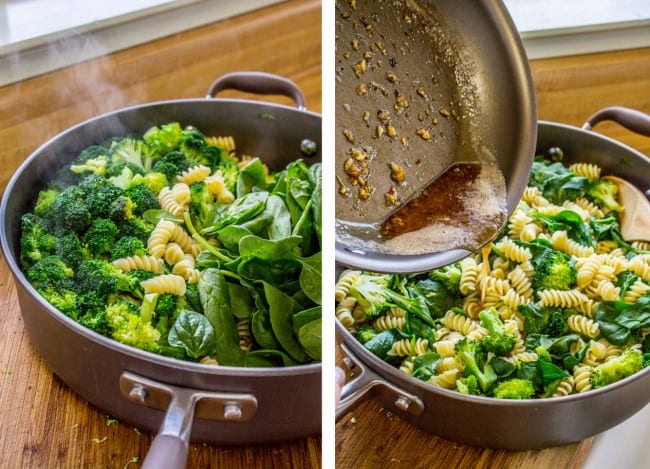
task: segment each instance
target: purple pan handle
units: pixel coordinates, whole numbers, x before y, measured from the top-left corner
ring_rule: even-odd
[[[277,95],[283,95],[293,99],[299,109],[306,110],[306,101],[304,95],[295,83],[285,78],[272,74],[261,72],[247,71],[249,72],[237,72],[226,74],[214,81],[207,91],[206,98],[213,98],[220,92],[227,89],[233,89],[256,94]]]
[[[644,113],[640,111],[620,106],[614,106],[601,109],[588,118],[582,128],[586,130],[591,130],[597,124],[602,121],[609,120],[613,121],[632,131],[645,136],[650,136],[650,115]]]

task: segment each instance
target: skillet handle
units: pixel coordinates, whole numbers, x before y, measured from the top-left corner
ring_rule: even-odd
[[[613,106],[601,109],[588,118],[582,128],[586,130],[591,130],[597,124],[602,121],[609,120],[613,121],[632,131],[645,136],[650,136],[650,115],[637,110],[619,106]]]
[[[235,72],[224,75],[219,78],[212,83],[207,92],[206,98],[213,98],[221,91],[228,89],[233,89],[246,92],[258,94],[272,94],[283,95],[292,98],[300,110],[306,110],[306,101],[304,95],[295,83],[285,78],[272,74],[261,72],[247,71],[249,72]]]
[[[423,413],[424,409],[424,404],[419,397],[403,390],[389,382],[365,366],[344,343],[338,344],[345,354],[344,362],[348,368],[358,376],[344,385],[341,391],[341,397],[335,411],[335,417],[337,421],[344,415],[359,404],[371,391],[375,391],[393,402],[396,407],[400,410],[417,416]]]
[[[143,469],[175,468],[182,469],[186,467],[188,447],[186,442],[177,437],[170,435],[159,435],[158,434],[153,441],[145,458],[141,467]]]

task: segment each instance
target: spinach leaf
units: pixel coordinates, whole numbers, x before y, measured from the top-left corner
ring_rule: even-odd
[[[441,360],[441,356],[435,352],[428,352],[414,358],[413,376],[421,380],[426,381],[433,376]]]
[[[397,329],[388,329],[390,330],[382,331],[363,344],[365,348],[384,361],[388,358],[388,353],[394,343],[404,338],[408,338],[408,336]]]
[[[247,355],[247,366],[256,367],[292,366],[297,364],[285,353],[279,350],[258,349],[250,352]]]
[[[307,354],[313,359],[319,361],[321,360],[322,352],[322,315],[321,317],[310,322],[309,322],[301,327],[298,332],[298,340]]]
[[[593,317],[599,325],[601,334],[613,345],[626,345],[632,336],[632,330],[628,327],[619,323],[617,319],[628,305],[624,302],[612,301],[602,301],[596,307]]]
[[[310,167],[310,179],[313,185],[313,189],[311,194],[312,210],[312,217],[314,229],[317,236],[319,247],[322,243],[322,166],[319,162]]]
[[[308,357],[294,333],[292,325],[292,317],[298,308],[291,297],[269,283],[264,282],[264,292],[268,303],[272,329],[277,339],[280,343],[283,349],[295,360],[301,363],[308,361]]]
[[[205,233],[212,234],[217,233],[226,226],[234,224],[241,224],[252,219],[258,215],[265,209],[268,192],[253,192],[236,199],[232,204],[220,206],[215,217],[215,221],[213,225],[204,230]]]
[[[266,205],[266,209],[272,217],[272,222],[268,228],[268,239],[275,240],[290,236],[292,232],[291,215],[283,200],[280,196],[272,194],[268,198]]]
[[[308,258],[300,258],[298,259],[302,266],[299,278],[300,287],[307,297],[316,304],[322,304],[322,253],[319,252]]]
[[[250,325],[252,334],[255,340],[262,348],[266,349],[279,350],[281,347],[274,334],[272,329],[270,316],[267,310],[260,308],[252,313]]]
[[[254,191],[254,188],[258,188],[263,190],[267,188],[266,177],[266,172],[263,164],[259,158],[254,158],[245,166],[240,170],[236,185],[236,197],[240,198]]]
[[[318,306],[303,310],[294,314],[292,320],[294,332],[298,335],[298,332],[301,327],[308,323],[322,318],[322,306]]]
[[[548,215],[533,211],[532,216],[546,225],[551,232],[560,231],[566,231],[569,238],[583,245],[594,247],[595,241],[588,224],[583,221],[579,214],[571,210],[563,210],[558,213],[553,215]]]
[[[201,314],[190,310],[182,310],[173,325],[168,336],[168,343],[173,347],[183,348],[189,357],[198,358],[213,353],[216,342],[214,330],[207,318]]]
[[[199,292],[205,316],[214,329],[217,360],[221,365],[241,366],[245,365],[245,354],[239,346],[239,336],[237,332],[236,323],[230,306],[229,289],[224,275],[220,270],[211,268],[204,271],[200,277],[199,286]]]

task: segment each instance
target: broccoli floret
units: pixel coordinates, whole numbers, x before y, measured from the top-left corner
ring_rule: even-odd
[[[493,391],[494,397],[502,399],[529,399],[534,396],[535,392],[533,383],[529,379],[514,378],[500,383]]]
[[[577,271],[574,259],[562,252],[551,249],[544,249],[539,256],[533,257],[532,262],[535,268],[533,274],[533,287],[537,290],[546,290],[550,289],[561,290],[571,290],[576,284]]]
[[[165,175],[169,181],[175,181],[177,176],[188,169],[191,164],[187,157],[181,151],[175,150],[166,154],[155,163],[152,170],[165,174]]]
[[[102,145],[91,145],[83,150],[74,161],[78,164],[83,164],[90,160],[96,160],[94,159],[104,158],[108,156],[108,151],[106,147]]]
[[[82,233],[89,226],[92,219],[91,213],[87,207],[85,201],[85,193],[79,187],[71,186],[62,191],[51,204],[50,218],[53,222],[55,230],[62,232],[73,231],[77,233]]]
[[[150,235],[154,228],[153,224],[147,222],[141,218],[133,217],[120,224],[118,237],[132,236],[137,238],[146,243]]]
[[[111,162],[113,163],[124,162],[133,164],[141,168],[146,172],[151,170],[154,158],[153,152],[145,142],[145,141],[127,137],[124,138],[113,142],[110,149],[111,153]]]
[[[364,344],[370,340],[378,334],[378,331],[369,325],[365,325],[358,330],[355,335],[356,339],[363,344]]]
[[[70,280],[75,272],[63,262],[59,256],[52,255],[44,258],[38,261],[26,271],[27,278],[36,289],[44,289],[49,288],[62,289],[70,287]]]
[[[63,289],[58,289],[51,286],[47,286],[38,290],[39,294],[54,307],[66,315],[74,317],[78,311],[77,299],[78,297],[77,293],[71,290]]]
[[[221,174],[223,178],[225,186],[230,192],[235,193],[236,189],[237,182],[239,175],[239,167],[235,163],[229,162],[221,162],[218,170]]]
[[[475,375],[471,375],[461,378],[456,381],[456,390],[461,393],[473,395],[481,395],[482,393]]]
[[[34,215],[41,217],[49,218],[52,208],[52,204],[59,194],[58,190],[52,188],[40,191],[37,200],[36,204],[33,211]]]
[[[221,151],[219,147],[209,145],[204,136],[201,132],[195,129],[189,129],[182,132],[180,143],[180,149],[190,162],[192,166],[197,165],[204,165],[214,169],[221,160]]]
[[[113,184],[107,179],[98,176],[90,175],[81,180],[78,186],[83,195],[85,205],[94,218],[98,217],[107,218],[110,216],[111,206],[114,201],[120,197],[124,196],[124,190]]]
[[[111,246],[110,256],[112,260],[133,256],[141,256],[146,254],[146,247],[142,240],[132,236],[126,236],[116,240],[112,247]]]
[[[191,198],[189,206],[190,215],[192,216],[193,223],[196,229],[200,230],[211,225],[214,219],[215,213],[214,199],[206,184],[203,182],[196,182],[190,185],[190,192]]]
[[[131,178],[137,175],[143,176],[145,173],[144,169],[136,164],[125,161],[118,161],[109,165],[106,172],[105,177],[112,178],[121,176],[123,171],[125,175],[129,172],[131,173]],[[125,168],[128,172],[124,172]]]
[[[438,269],[433,270],[429,273],[429,277],[433,280],[440,281],[452,294],[459,294],[459,286],[461,275],[460,263],[454,263]]]
[[[160,338],[160,333],[151,323],[151,317],[146,314],[142,314],[139,307],[132,302],[121,300],[111,305],[106,308],[106,319],[111,329],[111,337],[119,342],[152,352],[157,352],[160,348],[158,341]]]
[[[618,202],[617,198],[618,194],[618,187],[616,183],[607,179],[598,179],[592,182],[591,182],[587,189],[586,193],[597,203],[608,210],[611,211],[621,212],[623,208]]]
[[[468,341],[466,337],[455,344],[455,350],[458,356],[463,362],[465,366],[464,372],[465,376],[475,375],[482,393],[487,393],[496,381],[498,377],[490,364],[485,362],[485,351],[481,346],[478,341]]]
[[[163,187],[168,186],[169,182],[167,178],[163,173],[154,171],[155,172],[150,172],[145,175],[142,181],[142,183],[148,187],[154,192],[158,194]]]
[[[70,170],[75,173],[80,174],[87,173],[91,173],[98,176],[102,176],[106,174],[109,161],[108,157],[104,155],[100,155],[99,157],[93,158],[88,159],[81,163],[71,165]]]
[[[606,361],[595,367],[591,376],[590,381],[593,388],[599,388],[613,383],[636,373],[644,367],[644,360],[641,354],[629,348],[624,350],[621,354]]]
[[[139,299],[143,298],[143,293],[137,278],[121,271],[112,264],[106,260],[96,259],[91,259],[82,262],[79,267],[75,275],[74,282],[75,289],[81,294],[87,294],[92,293],[101,301],[106,302],[119,293],[124,293],[129,294]]]
[[[560,337],[566,334],[569,329],[563,312],[558,310],[554,310],[550,315],[548,321],[546,325],[541,332],[551,337]]]
[[[132,209],[133,214],[139,217],[146,211],[152,209],[160,209],[160,204],[157,195],[157,193],[152,190],[145,184],[137,184],[139,185],[134,185],[126,189],[126,196],[136,205]]]
[[[101,257],[105,254],[109,253],[113,244],[117,238],[118,233],[118,229],[113,220],[101,218],[95,218],[92,222],[89,228],[83,236],[82,241],[90,253],[97,257]]]
[[[111,328],[107,320],[106,313],[104,309],[95,309],[82,316],[75,319],[81,325],[95,332],[105,336],[110,336],[111,332]]]
[[[21,250],[21,262],[23,266],[28,266],[54,253],[56,245],[56,237],[48,233],[48,222],[45,220],[33,214],[24,214],[21,219],[21,236],[20,240]]]
[[[109,210],[108,218],[116,224],[120,224],[127,220],[131,219],[134,215],[134,211],[137,207],[130,197],[126,196],[120,196],[111,203]]]
[[[430,326],[435,326],[425,299],[420,296],[416,298],[410,298],[400,294],[392,290],[392,284],[394,281],[394,275],[390,274],[375,275],[367,273],[361,273],[348,292],[357,299],[357,304],[363,312],[366,320],[374,319],[389,307],[396,306],[401,308],[421,319]]]
[[[87,248],[83,246],[83,245],[77,234],[73,232],[69,232],[56,239],[56,253],[67,265],[76,270],[81,262],[90,258],[90,254]]]
[[[489,335],[480,338],[480,344],[486,351],[491,352],[498,356],[504,356],[513,350],[516,340],[514,336],[505,333],[503,323],[500,319],[496,309],[482,310],[479,315],[481,326],[485,328],[489,331]]]
[[[153,152],[161,157],[174,150],[180,146],[180,141],[183,131],[179,123],[174,122],[163,125],[159,127],[153,127],[146,131],[143,137],[144,140],[152,150]]]

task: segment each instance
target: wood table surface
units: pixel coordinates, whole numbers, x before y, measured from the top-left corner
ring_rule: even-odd
[[[0,88],[0,187],[3,191],[14,170],[37,147],[61,131],[98,114],[127,106],[166,99],[203,97],[213,80],[229,71],[256,70],[277,74],[293,80],[305,94],[308,110],[321,112],[321,2],[317,0],[293,0],[159,40],[18,83]],[[13,279],[3,258],[0,262],[0,468],[138,468],[155,436],[113,419],[109,413],[85,402],[51,372],[31,345],[23,326]],[[321,440],[319,435],[282,444],[255,446],[220,447],[194,443],[189,447],[188,468],[269,468],[278,467],[321,468]],[[263,99],[284,104],[293,104],[288,98],[272,96]],[[223,96],[252,97],[238,92],[224,92]]]
[[[535,451],[512,452],[471,447],[445,440],[418,429],[383,409],[379,402],[371,398],[365,400],[339,420],[336,426],[336,466],[341,469],[356,468],[514,468],[518,469],[577,468],[581,466],[593,439],[568,445]],[[537,60],[531,63],[536,90],[539,119],[559,122],[580,127],[597,109],[615,105],[632,107],[650,114],[650,48],[580,56]],[[594,131],[610,136],[650,156],[650,138],[634,134],[613,123],[605,122],[596,126]],[[336,358],[340,364],[340,352]]]

